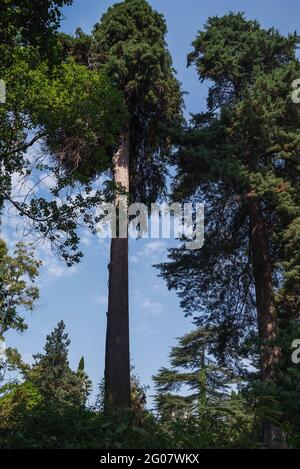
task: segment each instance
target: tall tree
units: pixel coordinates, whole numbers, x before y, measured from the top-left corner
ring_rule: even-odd
[[[179,169],[174,197],[206,201],[206,242],[202,251],[190,252],[181,249],[170,252],[170,263],[161,265],[161,272],[170,287],[178,289],[185,311],[198,317],[199,324],[219,326],[219,338],[215,348],[220,358],[237,361],[242,344],[258,332],[259,360],[262,381],[266,383],[275,379],[275,370],[281,353],[276,343],[278,327],[277,291],[288,281],[293,264],[291,250],[289,261],[283,242],[288,232],[292,243],[297,241],[293,235],[299,213],[299,108],[291,100],[292,83],[299,73],[299,63],[295,55],[298,38],[296,34],[285,37],[273,28],[264,31],[256,21],[247,21],[242,14],[230,14],[220,18],[214,17],[209,19],[203,31],[199,33],[193,45],[195,50],[189,55],[189,65],[195,64],[200,80],[211,79],[206,112],[194,117],[191,127],[183,138],[179,139],[180,148],[178,158]],[[264,441],[269,447],[282,445],[282,433],[272,422],[265,420]],[[290,310],[283,306],[281,315],[289,316]],[[252,349],[248,347],[248,359]]]
[[[89,63],[93,69],[104,69],[117,87],[125,96],[129,117],[119,138],[119,145],[113,157],[114,180],[116,187],[121,187],[130,197],[130,201],[153,203],[164,189],[166,159],[170,154],[171,149],[170,142],[162,126],[169,127],[181,118],[181,95],[178,83],[175,78],[171,58],[166,46],[165,36],[167,31],[165,22],[162,16],[153,10],[145,0],[127,0],[111,7],[94,29]],[[112,239],[109,269],[109,300],[107,320],[106,356],[105,365],[106,401],[107,407],[128,407],[130,403],[129,323],[128,313],[128,237]],[[117,195],[114,202],[118,203]]]
[[[89,178],[91,169],[107,170],[110,165],[109,150],[114,144],[124,119],[125,109],[122,97],[103,73],[94,72],[71,61],[62,61],[64,55],[57,31],[62,14],[59,8],[72,2],[63,0],[35,2],[21,1],[7,1],[0,13],[1,33],[4,37],[0,45],[0,77],[6,84],[6,102],[0,105],[0,210],[4,204],[12,206],[23,218],[31,232],[41,240],[47,239],[55,250],[61,254],[69,264],[80,261],[81,254],[78,250],[79,239],[77,229],[79,220],[95,230],[93,207],[103,199],[103,191],[92,192],[92,184]],[[43,185],[41,174],[46,174],[51,183],[50,190]],[[35,198],[30,183],[33,176],[40,184],[35,185]],[[17,193],[16,185],[22,188],[21,194]],[[82,172],[82,161],[86,163]],[[42,187],[42,194],[36,191]]]
[[[89,66],[89,57],[92,38],[90,35],[84,33],[81,28],[77,28],[73,37],[64,33],[59,33],[59,41],[62,49],[62,53],[63,57],[73,57],[77,63],[82,65]]]

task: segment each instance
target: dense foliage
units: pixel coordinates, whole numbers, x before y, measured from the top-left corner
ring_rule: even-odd
[[[296,57],[297,35],[283,36],[275,29],[265,30],[255,21],[248,21],[240,14],[230,14],[223,17],[211,17],[193,44],[194,50],[189,56],[189,65],[195,64],[200,79],[211,81],[207,103],[207,112],[195,115],[188,130],[179,137],[178,173],[174,186],[174,197],[191,201],[206,201],[206,240],[202,251],[188,251],[183,248],[171,250],[168,262],[159,267],[169,287],[177,290],[184,310],[195,318],[197,324],[215,328],[218,332],[211,350],[220,360],[238,369],[249,359],[261,374],[256,377],[262,381],[265,395],[276,380],[281,380],[281,372],[277,368],[281,359],[286,363],[290,360],[290,353],[285,357],[279,343],[279,332],[284,333],[286,325],[299,317],[299,261],[296,246],[298,242],[297,229],[300,211],[299,198],[299,107],[292,101],[292,83],[299,73],[299,62]],[[272,421],[280,422],[278,415]],[[269,419],[270,410],[265,409]]]
[[[167,48],[165,36],[167,32],[166,24],[162,15],[153,10],[145,0],[126,0],[111,7],[94,28],[89,59],[89,63],[93,69],[104,69],[113,82],[124,95],[129,115],[127,125],[130,136],[130,193],[133,201],[150,203],[155,201],[165,187],[166,162],[172,148],[167,129],[181,122],[181,109],[182,101],[180,88],[172,64],[172,60]]]
[[[105,380],[101,381],[95,404],[90,403],[92,387],[82,357],[75,372],[70,368],[68,355],[70,342],[63,320],[47,337],[43,352],[33,356],[33,365],[26,364],[17,350],[2,348],[4,335],[12,328],[21,333],[27,328],[24,310],[31,310],[40,294],[35,284],[40,265],[31,248],[19,243],[12,254],[3,239],[0,243],[0,448],[192,448],[300,447],[300,372],[292,357],[292,343],[300,335],[300,237],[300,107],[292,99],[292,82],[300,76],[300,65],[295,52],[300,39],[296,33],[284,37],[275,27],[267,30],[238,12],[210,18],[193,43],[193,50],[188,56],[188,65],[195,67],[200,81],[209,83],[207,107],[187,123],[182,120],[182,96],[166,43],[167,28],[163,17],[144,0],[126,0],[111,7],[88,36],[78,27],[74,36],[58,33],[63,7],[73,0],[3,0],[0,12],[0,79],[5,81],[7,93],[5,102],[0,104],[0,214],[9,205],[39,241],[46,240],[70,265],[80,260],[78,225],[88,227],[95,233],[95,208],[103,199],[114,200],[114,184],[99,187],[97,176],[113,172],[113,157],[126,133],[129,144],[130,195],[133,201],[150,203],[164,194],[168,163],[176,163],[177,173],[173,181],[172,200],[183,202],[206,202],[206,231],[204,248],[190,252],[184,246],[169,251],[169,259],[158,267],[169,288],[178,293],[184,313],[193,318],[194,330],[178,339],[178,344],[171,349],[169,367],[161,367],[153,378],[156,389],[153,412],[147,409],[146,395],[148,390],[127,366],[126,374],[131,409],[105,409]],[[45,186],[38,196],[29,181],[42,175],[52,181],[46,194]],[[126,338],[128,330],[117,330],[117,340]],[[121,301],[121,290],[110,291]],[[126,277],[120,276],[119,285],[126,284]],[[27,189],[21,198],[18,186]],[[126,267],[127,249],[122,256]]]
[[[16,350],[7,349],[5,363],[5,376],[12,372],[18,373],[17,378],[0,387],[0,448],[166,448],[183,448],[241,446],[246,442],[251,443],[247,438],[253,418],[242,397],[233,393],[221,407],[221,397],[218,398],[218,407],[214,408],[212,401],[204,402],[202,392],[197,412],[193,412],[183,418],[179,418],[180,414],[173,414],[167,418],[165,411],[158,417],[145,409],[145,389],[131,370],[132,409],[127,411],[117,411],[112,415],[105,415],[104,410],[104,386],[103,381],[99,388],[99,395],[94,405],[86,406],[86,399],[91,389],[89,380],[84,370],[84,360],[81,358],[77,372],[71,370],[68,363],[68,349],[70,342],[62,320],[47,338],[43,354],[34,355],[35,362],[31,367],[23,362]],[[172,349],[182,365],[193,368],[193,361],[187,360],[184,351],[184,357],[180,358],[182,347]],[[208,380],[205,386],[208,396],[213,396],[219,384]],[[194,332],[181,339],[185,342],[184,350],[190,343],[194,350],[196,333]],[[161,395],[161,388],[156,398],[159,403]],[[202,373],[199,381],[204,382]],[[174,411],[179,411],[175,404]]]
[[[8,2],[11,7],[1,9],[1,19],[8,34],[14,34],[19,40],[0,42],[0,75],[6,86],[6,102],[0,106],[0,208],[5,203],[14,207],[17,214],[21,215],[37,238],[46,239],[52,243],[53,249],[60,253],[69,264],[79,261],[81,254],[78,250],[79,239],[77,229],[79,222],[95,230],[95,215],[93,211],[96,204],[103,199],[104,189],[92,193],[91,168],[100,172],[110,168],[112,149],[126,115],[126,111],[122,96],[113,86],[103,72],[90,71],[82,65],[75,64],[72,60],[64,61],[61,44],[56,33],[61,15],[56,4],[61,6],[67,2],[43,2],[44,18],[48,10],[45,31],[60,52],[58,59],[54,61],[50,53],[42,54],[41,49],[45,44],[44,38],[32,34],[35,30],[30,26],[31,33],[19,25],[19,17],[27,11],[28,19],[24,26],[35,23],[36,13],[33,7],[29,8],[29,2],[12,2],[27,4],[27,10],[23,10]],[[41,197],[35,197],[28,180],[34,176],[40,183],[39,187],[46,192],[41,180],[45,172],[51,181],[50,190]],[[15,190],[16,181],[22,182],[22,198]],[[62,166],[61,162],[66,160],[67,153],[69,164]]]

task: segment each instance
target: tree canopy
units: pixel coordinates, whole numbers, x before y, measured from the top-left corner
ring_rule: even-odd
[[[174,198],[206,202],[206,236],[204,248],[195,252],[178,249],[170,251],[170,262],[161,265],[161,274],[168,281],[168,287],[177,289],[184,311],[196,317],[199,323],[219,327],[219,338],[217,349],[222,354],[225,350],[232,358],[236,357],[244,340],[256,330],[256,305],[252,241],[249,237],[250,223],[250,205],[257,200],[262,204],[262,214],[269,237],[268,246],[274,281],[274,291],[282,288],[291,276],[288,265],[293,266],[294,275],[297,270],[295,263],[288,256],[285,239],[293,233],[299,216],[299,109],[291,100],[291,84],[299,71],[299,63],[295,56],[297,36],[293,35],[286,38],[274,29],[263,30],[256,21],[248,21],[240,14],[231,14],[226,16],[210,18],[194,43],[194,50],[189,56],[189,64],[195,64],[201,80],[210,79],[212,83],[209,89],[207,112],[195,115],[187,132],[178,138],[179,150],[177,155],[178,172],[174,185]],[[285,305],[285,315],[290,314]]]
[[[300,258],[300,135],[300,106],[292,96],[299,81],[300,63],[296,53],[300,38],[297,33],[285,35],[274,28],[264,29],[257,20],[247,20],[242,12],[210,17],[197,35],[187,58],[189,67],[194,67],[200,81],[209,85],[206,109],[192,116],[188,123],[183,118],[183,97],[166,41],[167,27],[164,17],[145,0],[125,0],[110,7],[88,35],[79,27],[73,36],[60,32],[63,7],[73,4],[71,0],[3,0],[0,11],[0,78],[7,90],[0,100],[0,217],[15,213],[25,233],[38,242],[44,242],[70,266],[82,258],[79,248],[81,228],[89,228],[95,235],[100,218],[96,209],[102,201],[119,203],[119,191],[130,196],[130,201],[149,204],[166,195],[168,169],[172,163],[178,169],[171,182],[171,201],[206,204],[206,231],[203,249],[189,250],[184,246],[169,250],[168,259],[157,266],[169,289],[176,290],[184,313],[192,318],[194,330],[178,338],[170,353],[168,366],[161,366],[153,377],[155,385],[154,411],[147,409],[147,386],[141,383],[130,366],[129,337],[128,237],[113,237],[110,250],[105,371],[95,403],[90,403],[92,384],[85,368],[85,350],[80,351],[81,358],[75,371],[69,365],[70,340],[62,319],[47,337],[43,351],[34,355],[30,365],[16,349],[3,347],[9,330],[19,333],[27,329],[25,310],[32,311],[40,293],[36,283],[41,263],[36,259],[33,244],[17,243],[13,253],[8,248],[9,232],[0,237],[0,448],[197,448],[296,448],[300,446],[299,360]]]
[[[181,122],[181,115],[182,97],[178,81],[176,80],[171,57],[168,51],[165,38],[167,31],[166,23],[162,15],[153,10],[146,0],[126,0],[111,6],[95,26],[92,35],[92,41],[89,59],[90,66],[94,69],[104,69],[113,82],[124,95],[126,104],[129,114],[127,125],[130,136],[130,192],[132,201],[145,202],[154,202],[164,189],[167,157],[170,157],[171,143],[167,129]]]

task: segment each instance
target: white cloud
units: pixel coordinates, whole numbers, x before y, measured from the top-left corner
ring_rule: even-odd
[[[135,264],[137,264],[139,260],[144,260],[151,263],[161,262],[167,255],[167,243],[161,240],[154,241],[148,242],[139,250],[133,252],[135,253],[131,255],[130,260]]]
[[[153,241],[146,244],[145,247],[144,251],[151,254],[156,254],[166,249],[166,243],[162,241]]]
[[[142,309],[143,309],[146,314],[150,314],[155,316],[159,316],[161,315],[163,311],[163,307],[162,303],[155,301],[153,301],[149,299],[145,299],[141,304]]]
[[[152,329],[147,325],[145,324],[143,324],[132,331],[136,334],[143,334],[152,335],[157,334],[157,331],[156,331]]]
[[[139,263],[139,257],[135,255],[130,255],[129,258],[129,262],[136,265],[137,264]]]
[[[135,309],[139,310],[141,315],[145,316],[159,316],[164,313],[163,312],[163,305],[162,303],[158,301],[154,301],[139,290],[138,289],[134,289],[132,293],[132,300],[135,305]]]
[[[92,297],[93,301],[98,305],[103,305],[107,306],[108,302],[108,296],[106,295],[96,295]]]
[[[46,275],[51,277],[49,278],[58,278],[72,275],[77,274],[79,270],[77,266],[68,267],[61,264],[57,262],[52,262],[54,263],[47,263],[43,264],[47,270]]]

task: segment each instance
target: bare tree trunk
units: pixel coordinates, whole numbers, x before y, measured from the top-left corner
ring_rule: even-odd
[[[128,287],[128,237],[124,238],[112,238],[111,245],[109,271],[109,297],[108,302],[107,325],[105,367],[105,407],[106,411],[110,411],[116,408],[130,408],[130,367],[129,344],[129,310]],[[129,193],[129,134],[123,134],[120,145],[114,157],[115,173],[115,182],[122,185]],[[116,196],[115,204],[117,207],[120,199]]]
[[[272,273],[272,267],[269,252],[269,243],[267,230],[262,211],[260,201],[256,200],[250,204],[251,242],[251,246],[255,284],[258,324],[259,336],[262,343],[261,348],[260,360],[262,381],[265,382],[274,378],[276,364],[280,356],[280,350],[269,342],[276,338],[277,334],[277,314],[274,296]],[[264,423],[264,442],[268,448],[284,448],[284,436],[282,430],[267,419]]]

